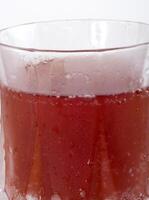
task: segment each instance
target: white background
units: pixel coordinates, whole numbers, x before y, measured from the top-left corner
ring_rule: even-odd
[[[127,20],[140,21],[149,23],[149,0],[0,0],[0,29],[11,25],[28,22],[42,20],[54,19],[87,18],[103,18],[122,19]]]

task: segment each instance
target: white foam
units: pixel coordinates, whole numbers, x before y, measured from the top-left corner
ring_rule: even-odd
[[[5,66],[5,74],[7,78],[6,85],[16,90],[19,90],[30,93],[36,93],[40,94],[62,96],[60,95],[79,96],[85,96],[117,94],[120,93],[136,90],[143,87],[147,87],[149,82],[147,77],[145,73],[146,67],[149,68],[149,65],[144,64],[145,58],[147,51],[146,47],[141,47],[122,50],[102,52],[76,53],[65,54],[35,53],[13,52],[7,53],[6,58],[4,52],[3,58]],[[8,58],[9,59],[11,63],[8,62]]]

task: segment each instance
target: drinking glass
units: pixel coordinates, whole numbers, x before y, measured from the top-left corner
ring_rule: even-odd
[[[1,119],[0,148],[0,200],[109,200],[149,200],[149,194],[149,25],[142,23],[123,21],[87,19],[80,20],[47,21],[21,25],[5,29],[0,31],[0,78],[1,100]]]

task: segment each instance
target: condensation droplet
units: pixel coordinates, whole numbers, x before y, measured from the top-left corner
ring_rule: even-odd
[[[26,200],[41,200],[41,197],[37,197],[30,195],[26,195],[25,199],[26,197]],[[23,200],[24,198],[23,196],[20,200],[22,199]],[[19,197],[20,199],[20,196]]]
[[[86,94],[82,97],[89,98],[94,98],[96,96],[91,94],[90,94]]]
[[[87,75],[85,75],[86,82],[88,83],[90,80],[89,76]]]
[[[46,60],[42,61],[43,64],[47,64],[48,62],[48,60]]]
[[[73,77],[69,74],[67,74],[65,75],[66,79],[71,79]]]
[[[58,194],[54,194],[51,196],[51,200],[62,200],[60,196]]]
[[[8,200],[7,196],[5,192],[1,187],[0,189],[0,200]]]
[[[9,148],[9,151],[12,155],[13,151],[13,150],[10,146]]]
[[[141,156],[141,160],[146,161],[144,162],[149,162],[149,154],[142,154]]]
[[[76,97],[75,95],[69,95],[68,98],[72,99]]]
[[[91,162],[90,159],[87,161],[87,165],[90,165]]]
[[[130,158],[131,154],[130,151],[129,153],[128,151],[127,154]]]
[[[147,178],[146,183],[146,194],[149,198],[149,178]]]
[[[81,198],[85,198],[86,194],[86,192],[82,189],[81,188],[79,189]]]
[[[149,74],[149,69],[148,67],[145,71],[145,74]]]
[[[131,167],[129,170],[129,174],[132,176],[134,176],[133,169]]]
[[[16,79],[16,75],[11,75],[11,79],[15,80]]]
[[[89,180],[85,179],[85,183],[88,183],[88,181]]]

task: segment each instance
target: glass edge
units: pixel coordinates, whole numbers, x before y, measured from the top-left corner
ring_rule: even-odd
[[[80,49],[69,50],[65,49],[67,50],[58,49],[60,50],[50,49],[44,49],[26,48],[13,45],[8,45],[10,44],[0,42],[0,46],[1,46],[13,49],[25,51],[32,52],[39,52],[64,53],[73,53],[98,52],[112,51],[117,50],[121,50],[125,49],[134,48],[136,47],[149,45],[149,41],[147,41],[143,43],[139,43],[132,45],[118,47],[120,46],[118,46],[111,48],[90,49],[84,49],[78,50]],[[10,29],[15,28],[22,26],[38,24],[43,23],[49,23],[66,22],[71,22],[95,21],[113,22],[118,23],[124,23],[137,24],[144,25],[149,27],[149,24],[144,22],[135,21],[127,20],[110,19],[90,18],[84,18],[80,19],[65,19],[47,20],[37,21],[25,23],[20,24],[11,26],[9,26],[0,30],[0,34],[5,31]]]

